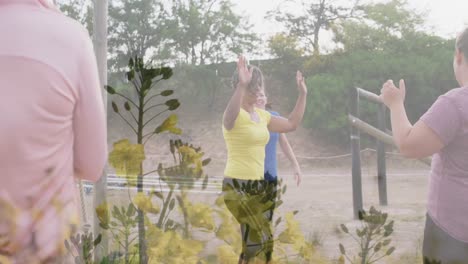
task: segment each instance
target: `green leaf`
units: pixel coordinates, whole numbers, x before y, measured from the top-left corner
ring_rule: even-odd
[[[175,205],[175,200],[176,199],[172,198],[169,204],[169,209],[172,210],[174,209]]]
[[[169,96],[173,94],[175,92],[172,90],[165,90],[161,92],[161,96]]]
[[[202,161],[202,166],[206,166],[211,162],[211,158],[208,158]]]
[[[391,248],[387,250],[386,255],[389,256],[395,251],[395,247],[391,247]]]
[[[376,244],[374,248],[374,252],[378,252],[382,247],[382,242],[381,244],[380,242]]]
[[[111,102],[113,110],[115,113],[119,113],[119,110],[117,105],[113,100],[112,103]]]
[[[237,179],[233,179],[233,184],[235,189],[240,189],[240,185],[238,180]]]
[[[109,226],[107,224],[99,223],[99,225],[102,229],[107,230],[109,229]]]
[[[203,182],[202,186],[202,190],[205,190],[207,188],[208,180],[208,175],[206,175]]]
[[[95,248],[102,240],[102,236],[103,235],[99,234],[96,239],[95,239],[93,244]]]
[[[133,216],[135,212],[136,212],[134,207],[132,203],[129,203],[126,215],[128,216],[126,217],[130,217]]]
[[[160,192],[154,191],[156,192],[151,193],[160,199],[163,200],[164,198],[163,199],[163,194]]]
[[[339,246],[340,251],[342,255],[345,255],[346,253],[344,246],[340,243]]]
[[[112,95],[116,93],[115,89],[112,87],[108,85],[105,85],[104,87],[107,92]]]
[[[383,241],[383,246],[387,246],[391,243],[391,239],[387,239]]]
[[[172,99],[167,101],[166,100],[165,105],[168,106],[168,110],[172,111],[177,109],[180,105],[180,104],[178,100],[179,99]]]
[[[151,79],[144,81],[142,85],[141,90],[143,92],[149,91],[151,87],[152,83]]]
[[[342,231],[345,233],[349,233],[349,231],[347,227],[343,224],[340,225]]]
[[[126,73],[127,79],[129,82],[133,81],[135,77],[135,72],[136,71],[132,70]]]
[[[124,104],[124,108],[128,111],[132,110],[131,109],[131,107],[128,101],[127,100]]]
[[[167,67],[162,67],[161,69],[160,67],[160,72],[161,72],[163,76],[162,75],[162,79],[166,80],[170,78],[173,74],[173,70],[171,68]]]
[[[275,222],[275,227],[276,227],[281,223],[282,219],[282,217],[279,217]]]

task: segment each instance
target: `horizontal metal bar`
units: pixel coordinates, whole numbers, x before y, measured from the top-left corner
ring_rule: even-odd
[[[377,139],[389,145],[396,146],[392,136],[389,135],[374,127],[354,116],[349,114],[348,119],[351,125]],[[422,162],[428,165],[431,165],[431,159],[429,158],[424,158],[422,159],[418,159]]]
[[[383,104],[383,102],[380,97],[380,96],[369,91],[365,90],[361,88],[356,88],[358,93],[359,97],[375,103],[382,104]]]
[[[348,119],[351,125],[364,132],[370,135],[387,144],[394,146],[396,146],[396,145],[393,140],[392,136],[389,135],[372,126],[365,122],[354,116],[349,114]]]

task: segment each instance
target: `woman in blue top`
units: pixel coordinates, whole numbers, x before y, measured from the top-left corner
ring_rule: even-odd
[[[285,134],[270,131],[270,138],[265,148],[264,175],[264,179],[268,186],[266,189],[268,193],[266,197],[269,201],[273,202],[273,206],[265,213],[270,222],[273,220],[273,216],[277,195],[278,174],[277,171],[277,143],[279,142],[283,152],[294,166],[294,175],[297,186],[301,183],[302,174],[299,165],[293,151]],[[257,94],[257,98],[256,107],[270,112],[272,116],[279,116],[279,113],[272,111],[270,107],[267,107],[267,98],[264,89],[261,89]],[[271,263],[272,256],[271,255],[272,251],[266,252],[267,263]],[[273,245],[270,245],[272,250]],[[269,243],[273,243],[273,239],[272,241]]]
[[[294,153],[285,134],[283,133],[270,132],[270,138],[268,143],[265,149],[265,154],[264,173],[265,171],[264,180],[272,182],[277,182],[277,156],[276,158],[277,150],[276,148],[278,141],[283,152],[293,165],[294,171],[294,175],[297,186],[299,186],[302,177],[302,173]],[[268,106],[267,102],[267,98],[264,90],[262,88],[257,94],[257,98],[256,107],[266,110],[275,116],[279,116],[279,113],[271,110]]]

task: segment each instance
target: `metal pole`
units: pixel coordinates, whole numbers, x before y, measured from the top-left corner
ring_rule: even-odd
[[[386,158],[385,143],[377,139],[377,162],[378,166],[377,167],[378,179],[379,199],[380,205],[388,205],[387,194],[387,186],[386,163]],[[380,131],[386,131],[386,105],[379,105],[378,114],[378,127]]]
[[[363,208],[362,188],[361,169],[360,146],[360,134],[359,130],[355,127],[351,125],[351,135],[350,142],[351,140],[352,163],[352,178],[353,200],[353,207],[354,219],[359,219]],[[359,106],[359,96],[356,88],[353,87],[351,90],[350,103],[350,114],[356,117],[359,117],[358,104]]]
[[[97,62],[101,87],[107,84],[107,24],[108,4],[108,0],[94,0],[93,38],[94,46]],[[104,257],[108,255],[108,242],[109,244],[108,236],[105,230],[100,227],[98,218],[95,212],[93,212],[94,218],[94,235],[102,234],[102,238],[101,242],[96,248],[94,253],[95,260],[98,264]],[[107,174],[105,169],[101,178],[94,186],[94,208],[103,204],[107,204]],[[102,89],[104,104],[107,110],[107,95],[106,90]]]

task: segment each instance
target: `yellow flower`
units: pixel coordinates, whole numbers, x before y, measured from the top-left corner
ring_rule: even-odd
[[[165,263],[196,264],[199,258],[199,255],[202,251],[204,247],[204,243],[202,242],[189,239],[183,239],[180,234],[179,234],[174,231],[169,231],[163,232],[156,228],[150,228],[149,234],[153,235],[157,233],[158,235],[157,239],[150,240],[148,244],[148,254],[150,258],[150,263]]]
[[[145,159],[144,147],[140,144],[131,144],[127,138],[122,140],[118,141],[113,144],[113,149],[109,156],[109,164],[115,169],[117,174],[126,177],[133,176],[137,175],[141,173],[141,164]]]
[[[172,114],[159,126],[155,129],[155,133],[157,133],[158,134],[163,132],[166,131],[170,132],[174,134],[180,134],[182,133],[181,129],[176,127],[178,120],[178,119],[177,115],[173,114]]]
[[[160,208],[158,206],[154,206],[151,200],[151,197],[146,195],[145,194],[140,192],[134,197],[133,201],[137,208],[143,211],[144,212],[150,213],[157,214],[160,212]]]
[[[179,153],[181,153],[183,159],[184,160],[182,161],[187,163],[188,167],[192,167],[189,165],[194,165],[193,170],[194,168],[194,174],[197,174],[202,170],[203,164],[202,158],[204,154],[203,152],[197,152],[194,148],[187,146],[182,145],[178,149]]]
[[[286,228],[279,236],[279,241],[282,243],[300,245],[304,245],[302,244],[306,241],[300,229],[299,223],[294,218],[294,214],[292,213],[287,213],[285,217],[286,219]]]
[[[212,215],[212,211],[210,206],[201,203],[195,204],[187,203],[189,204],[186,204],[188,216],[190,222],[192,226],[202,228],[204,228],[208,230],[214,230],[215,226],[214,220]]]
[[[100,223],[100,226],[106,229],[109,227],[110,219],[110,215],[108,207],[109,206],[105,203],[103,203],[96,207],[96,213]]]
[[[227,245],[222,245],[217,249],[218,263],[229,264],[234,264],[238,263],[238,257],[239,259],[238,253],[235,252],[231,246]]]

